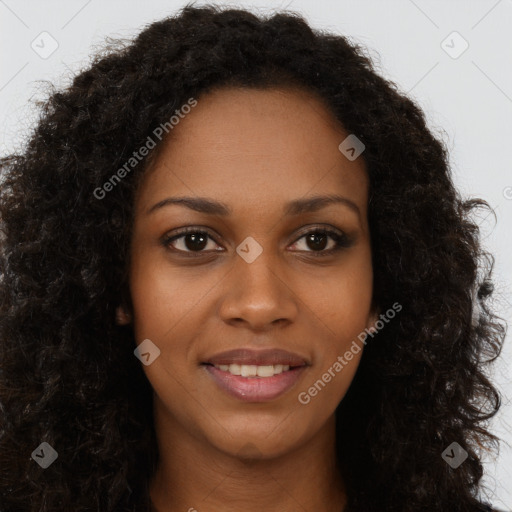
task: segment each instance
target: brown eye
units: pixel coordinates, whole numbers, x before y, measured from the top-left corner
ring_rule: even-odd
[[[299,238],[294,245],[296,245],[299,240],[305,239],[305,245],[309,250],[305,250],[305,252],[309,252],[316,256],[329,255],[345,247],[345,248],[350,246],[352,242],[344,233],[326,229],[314,229],[316,230],[310,231]],[[329,239],[333,240],[330,249],[325,249],[329,244]]]
[[[188,252],[203,252],[208,243],[208,239],[213,240],[208,233],[203,231],[195,230],[185,231],[171,237],[167,237],[164,241],[165,246],[170,246],[177,251]],[[178,242],[179,247],[174,246],[174,242]]]
[[[306,235],[306,243],[311,244],[309,247],[316,251],[317,250],[321,251],[325,249],[328,244],[328,240],[329,236],[328,236],[323,233],[314,232]]]
[[[214,238],[206,231],[195,228],[185,228],[178,233],[163,238],[162,244],[166,247],[176,252],[198,256],[202,253],[209,253],[222,250],[215,248],[216,244]],[[297,245],[303,238],[305,242],[305,248],[297,250],[300,252],[310,253],[315,256],[327,256],[352,245],[352,240],[342,232],[335,231],[331,229],[323,229],[317,228],[303,234],[293,245]],[[208,242],[209,238],[212,242],[211,246],[208,250]]]

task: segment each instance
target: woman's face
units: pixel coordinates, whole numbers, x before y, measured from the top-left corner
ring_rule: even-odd
[[[155,417],[162,423],[228,453],[236,454],[251,442],[263,456],[275,456],[311,439],[328,423],[351,383],[362,353],[353,342],[375,319],[370,310],[372,295],[372,262],[367,214],[368,184],[363,158],[347,159],[337,146],[348,136],[316,97],[298,90],[221,89],[198,99],[198,104],[173,127],[172,135],[142,182],[136,196],[131,251],[130,286],[133,307],[132,320],[137,345],[149,338],[160,353],[149,344],[149,364],[142,366],[155,392]],[[216,374],[234,383],[233,395],[222,387],[206,362],[219,353],[234,349],[276,349],[292,352],[307,364],[303,368],[271,377],[232,376],[229,371],[217,370]],[[208,211],[162,201],[182,197],[223,204]],[[344,197],[343,202],[313,203],[317,207],[289,207],[289,203],[326,195]],[[192,228],[193,233],[168,241],[184,228]],[[339,250],[336,239],[325,230],[341,234]],[[316,228],[322,232],[315,237],[307,234]],[[230,369],[237,373],[236,356]],[[352,359],[343,357],[350,350]]]

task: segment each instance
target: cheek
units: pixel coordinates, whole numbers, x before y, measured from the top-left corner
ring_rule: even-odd
[[[370,255],[366,251],[357,258],[353,258],[330,275],[328,280],[324,279],[321,287],[315,287],[314,292],[309,294],[307,302],[308,310],[312,313],[310,317],[315,325],[315,343],[318,348],[316,352],[316,367],[305,391],[304,400],[316,401],[318,405],[332,410],[344,396],[353,379],[363,353],[365,329],[371,324],[371,305],[373,285],[373,276]]]
[[[148,365],[143,365],[143,369],[157,396],[163,397],[169,395],[170,390],[179,397],[180,383],[185,381],[189,367],[186,362],[193,316],[189,313],[198,304],[198,299],[188,286],[184,286],[177,275],[169,267],[155,261],[133,260],[130,278],[133,309],[133,328],[137,346],[147,339],[152,341],[160,351],[154,362]]]
[[[145,338],[149,338],[161,340],[167,331],[172,328],[174,318],[179,312],[174,308],[169,307],[171,303],[171,297],[177,292],[170,286],[172,282],[165,279],[158,279],[159,275],[155,267],[149,267],[145,271],[136,273],[131,279],[131,288],[134,313],[134,328],[137,341]]]
[[[312,281],[308,284],[314,293],[309,293],[308,305],[317,318],[319,326],[330,341],[329,345],[333,345],[339,351],[344,350],[345,345],[360,334],[368,326],[373,290],[373,276],[370,251],[365,248],[338,268],[330,270],[329,275],[320,280],[321,286],[313,286]]]
[[[147,337],[157,339],[164,343],[167,338],[187,320],[187,315],[200,301],[201,296],[208,288],[202,280],[199,287],[192,282],[187,282],[179,272],[166,263],[156,259],[148,260],[134,258],[130,275],[130,285],[134,314],[134,329],[137,341]]]
[[[151,257],[146,254],[144,258],[132,258],[130,281],[133,309],[133,329],[137,344],[148,338],[161,350],[155,362],[142,367],[156,392],[166,394],[172,388],[179,392],[180,387],[179,383],[187,381],[191,391],[195,382],[190,380],[191,372],[195,371],[197,363],[193,358],[194,339],[201,338],[204,324],[207,320],[205,310],[208,296],[222,277],[214,272],[206,273],[198,265],[196,273],[192,267],[186,271],[172,266],[163,258]]]

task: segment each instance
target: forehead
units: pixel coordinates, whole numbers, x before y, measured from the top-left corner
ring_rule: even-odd
[[[348,195],[365,210],[368,179],[362,156],[351,162],[340,151],[338,146],[349,134],[329,110],[321,99],[307,91],[295,88],[257,89],[224,88],[206,94],[197,99],[197,105],[187,114],[182,115],[159,150],[158,156],[150,166],[139,190],[139,203],[146,206],[170,194],[194,195],[215,197],[226,203],[244,205],[258,200],[261,209],[270,206],[277,201],[320,193],[337,193]]]

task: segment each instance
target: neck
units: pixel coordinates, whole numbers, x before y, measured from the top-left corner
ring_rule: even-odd
[[[335,448],[335,419],[334,414],[312,439],[284,454],[262,457],[256,446],[247,443],[245,452],[233,454],[220,450],[206,439],[201,438],[182,428],[176,420],[163,413],[163,409],[155,407],[155,429],[159,450],[159,464],[150,484],[150,496],[155,512],[174,512],[207,510],[211,512],[225,512],[232,506],[234,511],[243,508],[245,512],[294,512],[298,510],[333,511],[343,511],[346,501],[342,477],[336,463]]]

